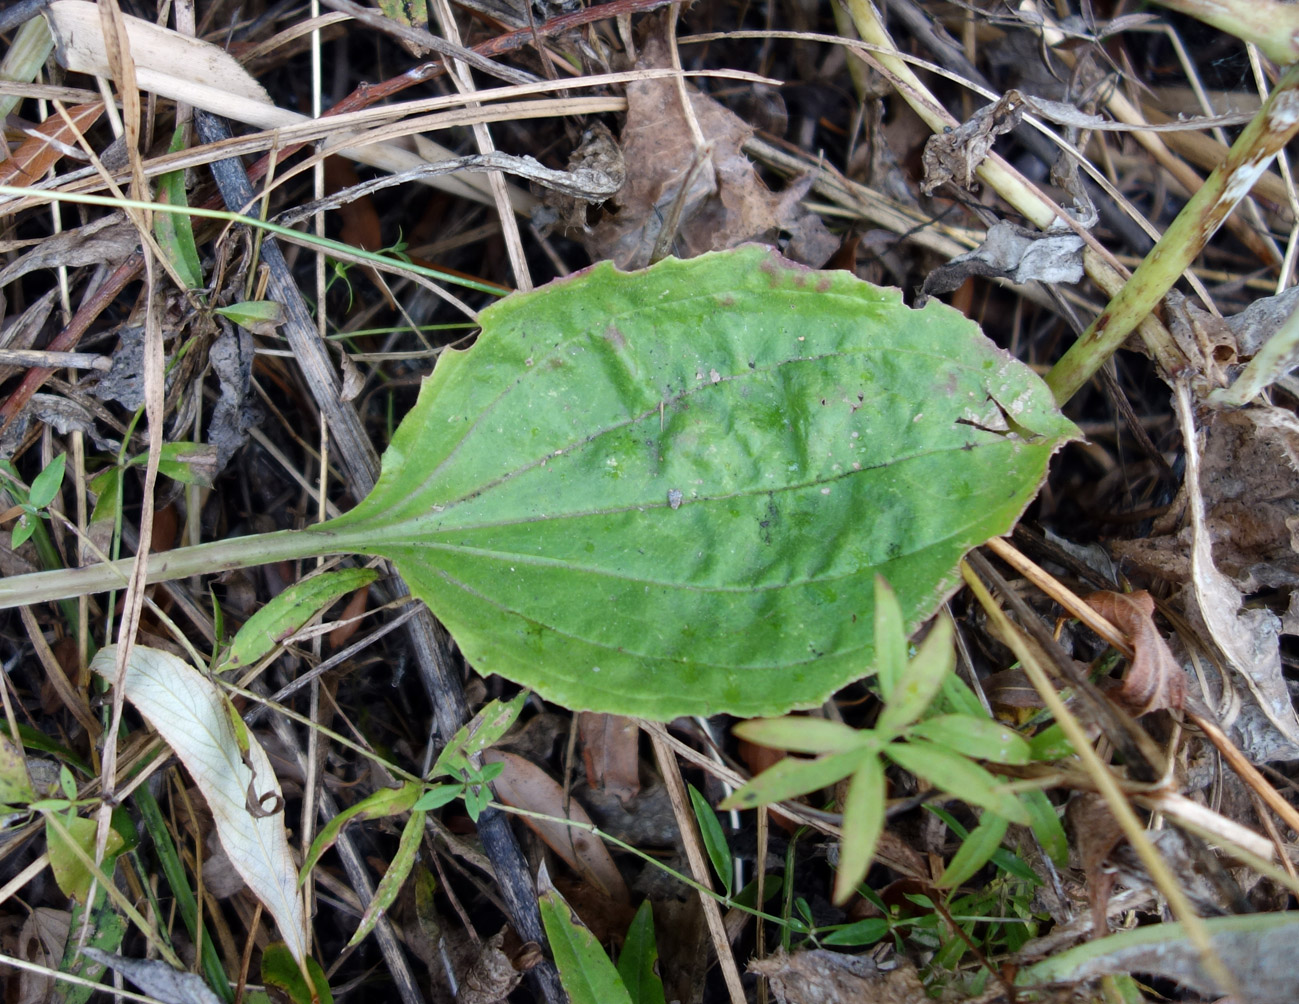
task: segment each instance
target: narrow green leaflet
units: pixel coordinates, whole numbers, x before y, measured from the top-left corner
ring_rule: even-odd
[[[631,999],[632,1004],[665,1004],[665,995],[662,981],[656,971],[658,957],[651,902],[647,899],[642,902],[629,927],[617,965],[617,970]]]
[[[345,948],[350,949],[363,941],[373,929],[381,915],[394,901],[414,865],[422,836],[426,814],[421,811],[412,811],[403,829],[396,852],[387,870],[377,886],[373,897],[368,905],[356,930]]]
[[[738,723],[732,728],[735,735],[752,743],[796,753],[835,753],[852,751],[864,747],[875,748],[878,744],[873,738],[843,723],[821,718],[798,716],[792,716],[774,719],[757,719]]]
[[[855,771],[864,763],[875,758],[877,751],[870,749],[826,756],[811,760],[787,757],[751,780],[721,803],[721,809],[745,809],[790,799],[834,784]]]
[[[968,714],[940,715],[915,724],[907,731],[909,736],[926,739],[970,757],[1008,764],[1023,764],[1028,762],[1030,757],[1029,743],[1009,727],[982,716],[981,710],[978,717]]]
[[[908,637],[904,617],[896,594],[882,575],[877,575],[875,581],[875,599],[874,620],[877,681],[881,696],[886,703],[892,701],[895,687],[902,681],[907,664]]]
[[[912,660],[906,664],[906,672],[892,689],[885,708],[878,719],[874,731],[884,738],[895,736],[922,715],[939,691],[945,678],[951,674],[955,665],[952,624],[947,617],[940,617]]]
[[[452,773],[462,777],[471,767],[470,758],[495,744],[515,722],[529,696],[528,692],[522,692],[507,702],[495,699],[487,704],[467,723],[459,729],[439,754],[430,773],[430,778]]]
[[[1027,826],[1030,820],[1027,812],[1013,795],[998,783],[996,778],[981,767],[959,755],[928,742],[917,740],[904,743],[892,743],[885,747],[886,755],[904,769],[921,778],[938,788],[968,803],[986,808],[1005,816],[1013,822]]]
[[[548,887],[539,898],[540,910],[547,937],[563,985],[573,1004],[633,1004],[620,974],[592,933],[574,917],[568,904],[554,887]],[[542,885],[550,884],[547,876]]]
[[[1037,790],[1030,790],[1020,793],[1018,797],[1030,816],[1032,829],[1042,849],[1056,866],[1062,869],[1068,867],[1069,853],[1068,840],[1054,806],[1043,791]]]
[[[302,884],[323,853],[336,842],[344,826],[354,818],[374,819],[403,814],[414,808],[421,794],[421,786],[413,783],[407,783],[398,788],[382,788],[334,816],[316,836],[299,870],[298,885]]]
[[[883,768],[878,758],[872,756],[864,761],[849,783],[843,810],[843,835],[834,892],[834,902],[843,904],[850,898],[859,882],[865,877],[884,826],[885,816],[886,786]]]
[[[974,830],[968,834],[936,883],[939,888],[956,888],[969,879],[990,860],[998,849],[1009,825],[1008,820],[994,812],[985,812]]]
[[[216,672],[238,669],[253,664],[273,650],[279,643],[299,630],[314,616],[340,598],[373,582],[377,577],[375,570],[361,568],[326,572],[298,582],[286,589],[255,613],[237,633]]]
[[[984,338],[972,322],[934,300],[919,312],[903,305],[899,291],[879,289],[842,272],[810,272],[763,248],[749,247],[624,274],[605,263],[531,293],[510,296],[481,313],[482,334],[471,350],[445,352],[390,445],[377,489],[353,512],[308,531],[320,552],[359,551],[388,557],[449,629],[476,670],[508,677],[563,705],[667,720],[682,714],[769,715],[816,704],[872,665],[875,575],[889,579],[909,629],[921,623],[957,584],[956,564],[965,551],[1010,528],[1040,485],[1051,453],[1075,433],[1035,374]]]
[[[694,813],[700,829],[701,837],[714,869],[721,882],[725,894],[728,898],[733,890],[733,858],[720,822],[716,814],[704,796],[693,785],[689,785],[688,790]]]
[[[161,212],[154,215],[154,232],[160,246],[179,276],[189,289],[201,289],[205,283],[189,216],[184,214]],[[174,205],[188,205],[185,187],[185,172],[181,170],[163,174],[158,180],[158,195],[161,200]],[[184,149],[184,126],[176,127],[169,149],[173,153]]]

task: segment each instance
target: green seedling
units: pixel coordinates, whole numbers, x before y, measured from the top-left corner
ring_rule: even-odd
[[[21,500],[4,515],[5,520],[18,515],[18,521],[14,526],[11,538],[11,547],[15,549],[28,540],[35,531],[38,520],[49,517],[44,511],[55,498],[61,486],[65,470],[66,454],[60,454],[34,479],[25,499]]]
[[[734,727],[737,735],[758,744],[802,754],[817,754],[814,759],[787,758],[746,784],[723,803],[723,808],[754,808],[813,792],[849,779],[842,808],[844,833],[834,893],[836,903],[847,901],[866,874],[885,821],[885,763],[891,761],[939,790],[989,811],[999,822],[989,821],[989,828],[1001,827],[990,846],[983,840],[958,864],[962,874],[972,874],[996,851],[1007,821],[1029,824],[1030,814],[1002,782],[970,758],[1008,764],[1027,763],[1031,751],[1027,742],[1012,730],[978,713],[963,711],[943,713],[934,706],[955,666],[951,621],[941,618],[912,658],[908,659],[904,617],[895,594],[882,579],[876,581],[875,624],[877,682],[885,706],[873,729],[857,730],[836,721],[803,717],[743,722]]]

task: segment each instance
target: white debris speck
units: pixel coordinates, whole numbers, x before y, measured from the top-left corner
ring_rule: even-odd
[[[913,423],[921,421],[923,417],[923,412],[917,414],[913,419]]]
[[[720,382],[722,378],[718,371],[715,369],[711,369],[709,375],[711,383],[716,384]]]
[[[831,489],[828,487],[824,487],[820,490],[822,495],[828,495],[831,493]]]
[[[592,672],[595,673],[599,673],[602,669],[598,666],[593,666],[592,668]]]

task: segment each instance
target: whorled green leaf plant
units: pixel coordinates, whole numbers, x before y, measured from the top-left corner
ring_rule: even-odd
[[[967,550],[1010,528],[1039,487],[1052,452],[1075,433],[1036,374],[985,339],[973,323],[939,302],[909,310],[896,290],[879,289],[844,272],[811,272],[764,248],[748,247],[624,274],[605,263],[532,292],[510,296],[481,313],[482,332],[472,349],[445,352],[386,451],[379,484],[354,511],[313,527],[210,543],[150,557],[150,581],[287,559],[353,552],[388,558],[447,627],[478,672],[500,674],[566,706],[664,719],[684,714],[770,715],[813,704],[870,669],[873,658],[873,579],[882,574],[896,589],[908,628],[917,626],[957,584],[956,563]],[[0,581],[0,607],[120,587],[125,563]]]

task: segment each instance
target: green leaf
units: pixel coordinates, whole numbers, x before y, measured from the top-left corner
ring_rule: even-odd
[[[35,800],[36,794],[31,785],[27,770],[26,759],[20,746],[10,740],[6,734],[0,733],[0,806],[22,806]]]
[[[160,247],[188,289],[198,289],[204,286],[202,270],[189,215],[158,211],[154,216],[154,230]],[[158,180],[158,199],[177,206],[188,206],[183,170],[163,174]],[[178,126],[170,143],[170,153],[184,149],[184,126]]]
[[[955,888],[967,881],[988,862],[999,848],[1009,825],[1008,820],[994,812],[984,812],[978,825],[964,840],[936,883],[938,888]]]
[[[896,735],[922,715],[937,694],[945,677],[951,675],[955,667],[954,632],[950,619],[940,616],[914,658],[907,665],[903,678],[894,686],[883,711],[878,718],[874,731],[883,738]]]
[[[273,301],[243,301],[216,308],[215,313],[219,314],[255,334],[272,335],[276,327],[284,322],[282,305]]]
[[[624,274],[605,263],[530,293],[510,296],[481,312],[482,334],[470,350],[445,352],[387,451],[379,484],[354,511],[309,531],[323,552],[356,551],[389,557],[450,631],[479,673],[499,673],[567,706],[664,719],[684,714],[772,715],[815,704],[868,670],[873,660],[874,578],[887,575],[908,625],[919,624],[957,584],[956,563],[968,549],[1009,528],[1037,489],[1051,453],[1077,430],[1057,412],[1042,381],[982,336],[970,321],[935,300],[918,312],[905,307],[899,293],[862,283],[846,272],[811,272],[761,248],[749,247]]]
[[[875,751],[866,750],[822,757],[810,760],[791,757],[782,760],[740,788],[721,803],[721,809],[747,809],[790,799],[828,787],[857,770],[864,761],[876,757]]]
[[[862,733],[840,722],[805,716],[793,716],[775,719],[758,719],[736,723],[732,732],[740,738],[765,747],[801,753],[834,753],[847,752],[864,748],[876,748],[878,744],[869,733]]]
[[[857,947],[868,946],[876,943],[889,934],[890,925],[887,919],[876,917],[861,920],[837,929],[819,939],[822,944],[834,946]]]
[[[1030,790],[1019,793],[1018,797],[1030,816],[1030,825],[1042,849],[1057,867],[1063,869],[1069,866],[1069,849],[1068,840],[1054,806],[1042,790]]]
[[[971,804],[994,811],[1021,825],[1029,824],[1028,814],[1012,793],[1006,790],[995,777],[978,765],[961,756],[922,740],[914,740],[906,743],[893,743],[885,747],[885,754],[901,767],[946,793]]]
[[[34,533],[37,523],[37,517],[25,512],[15,524],[12,531],[11,540],[11,549],[16,549],[26,542]]]
[[[716,814],[704,796],[692,785],[688,785],[688,790],[695,816],[700,828],[701,837],[714,869],[722,884],[726,897],[731,895],[733,884],[733,858],[723,830]]]
[[[314,997],[293,954],[284,942],[272,942],[262,954],[261,978],[264,985],[275,988],[294,1004],[332,1004],[333,998],[325,974],[318,963],[308,956],[305,963],[315,989]]]
[[[439,755],[429,775],[429,779],[451,773],[461,777],[473,772],[469,759],[493,745],[512,727],[529,696],[525,690],[506,703],[494,698],[467,723],[458,730]]]
[[[883,767],[877,757],[872,756],[865,760],[850,781],[844,803],[842,824],[843,834],[833,900],[838,904],[846,903],[866,874],[884,826],[886,789]]]
[[[894,690],[904,677],[907,664],[907,634],[905,620],[895,592],[881,574],[875,577],[875,601],[874,622],[876,653],[875,663],[880,694],[886,703],[892,700]]]
[[[66,895],[84,905],[93,877],[81,857],[74,852],[53,821],[54,816],[46,816],[46,846],[52,870],[59,889]],[[97,821],[78,816],[73,818],[57,817],[68,837],[80,847],[89,858],[94,859],[97,828]],[[106,875],[111,875],[123,843],[121,836],[111,828],[108,833],[102,869]]]
[[[1030,755],[1029,743],[1014,730],[980,715],[950,714],[927,719],[912,726],[907,732],[908,736],[926,739],[969,757],[1007,764],[1022,764],[1028,762]]]
[[[298,631],[313,617],[339,599],[375,581],[378,573],[372,569],[357,568],[326,572],[298,582],[286,589],[251,616],[236,634],[225,657],[218,667],[217,672],[239,669],[253,664],[275,649],[278,644]]]
[[[420,811],[431,811],[441,807],[462,796],[464,792],[463,786],[457,785],[435,785],[424,792],[411,808]]]
[[[621,976],[591,932],[577,921],[563,897],[552,887],[539,897],[540,910],[547,937],[563,985],[573,1004],[632,1004],[632,1000]]]
[[[31,484],[28,501],[35,509],[42,509],[48,506],[53,500],[61,486],[64,475],[66,460],[66,454],[60,454],[35,477]]]
[[[389,865],[346,948],[350,949],[360,943],[373,929],[381,915],[395,899],[415,863],[423,833],[425,813],[412,810],[400,837],[397,851]]]
[[[621,953],[617,962],[617,970],[633,1004],[665,1004],[665,996],[662,981],[656,971],[658,955],[655,937],[651,903],[647,898],[641,904],[628,929]]]
[[[1053,723],[1038,733],[1029,741],[1032,761],[1046,761],[1062,759],[1075,755],[1072,746],[1059,723]]]
[[[298,884],[302,884],[323,853],[336,842],[343,827],[354,818],[372,819],[383,818],[408,812],[415,808],[421,792],[420,785],[413,783],[407,783],[398,788],[382,788],[336,815],[317,834],[300,868]]]

